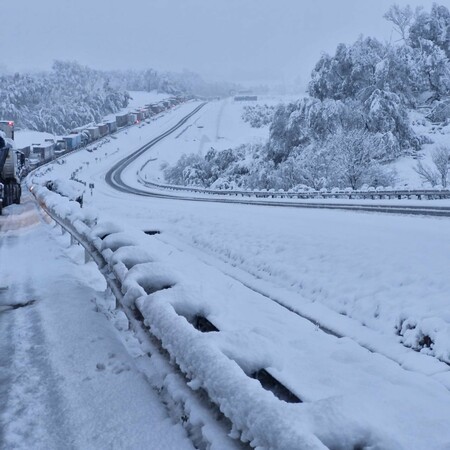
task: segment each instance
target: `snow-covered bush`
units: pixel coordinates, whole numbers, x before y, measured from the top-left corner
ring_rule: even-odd
[[[252,127],[256,128],[260,128],[270,124],[272,122],[275,109],[275,106],[257,104],[253,105],[244,106],[244,110],[242,116],[243,122],[248,122]]]

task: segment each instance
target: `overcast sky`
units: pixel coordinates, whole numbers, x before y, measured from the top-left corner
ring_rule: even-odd
[[[0,32],[2,45],[1,60],[10,70],[40,69],[50,67],[54,59],[75,60],[95,68],[150,68],[178,71],[188,69],[199,73],[208,79],[266,82],[290,81],[297,77],[305,80],[322,52],[333,52],[339,42],[352,43],[360,34],[373,36],[386,40],[391,39],[392,27],[381,17],[392,3],[430,6],[432,1],[422,0],[171,0],[3,0],[1,9],[2,21]],[[450,0],[441,0],[437,2],[450,7]]]

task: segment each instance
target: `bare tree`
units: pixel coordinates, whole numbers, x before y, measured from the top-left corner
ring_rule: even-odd
[[[428,182],[433,186],[433,187],[437,185],[439,180],[439,174],[436,170],[431,167],[427,165],[424,165],[420,160],[415,167],[413,167],[414,171],[420,176],[423,181]]]
[[[441,180],[441,185],[445,188],[447,187],[449,170],[450,151],[450,147],[442,145],[436,148],[432,154],[432,160],[440,176]]]
[[[414,14],[410,5],[404,7],[394,4],[389,9],[383,17],[394,24],[394,28],[400,35],[402,40],[406,41],[408,35],[408,31],[411,25]]]
[[[450,147],[441,145],[435,149],[432,154],[433,167],[426,165],[419,161],[414,169],[422,179],[422,180],[430,183],[434,187],[440,183],[445,189],[448,183],[450,152]]]
[[[355,129],[341,132],[334,135],[328,142],[327,146],[329,150],[334,156],[334,170],[336,175],[341,179],[341,183],[354,189],[358,189],[369,179],[370,175],[377,163],[377,157],[385,153],[385,145],[381,139],[375,135],[364,130]]]

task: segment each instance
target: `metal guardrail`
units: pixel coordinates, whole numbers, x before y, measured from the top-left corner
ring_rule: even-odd
[[[390,199],[446,199],[450,198],[450,190],[432,190],[434,189],[422,190],[417,189],[411,190],[354,190],[304,191],[300,191],[296,192],[292,191],[270,190],[265,191],[251,190],[216,190],[205,188],[162,184],[149,181],[142,177],[141,170],[138,173],[139,181],[146,186],[166,190],[218,196],[228,196],[254,198],[300,199],[304,200],[309,199]]]
[[[286,421],[279,417],[279,421],[274,421],[269,417],[277,414],[271,410],[272,401],[268,402],[261,400],[257,402],[253,402],[254,389],[249,396],[248,390],[244,387],[240,396],[247,398],[245,409],[251,411],[254,416],[257,411],[257,416],[252,418],[254,423],[240,423],[239,415],[236,417],[236,399],[224,399],[220,393],[215,392],[217,381],[213,381],[212,393],[207,388],[199,394],[205,402],[205,393],[215,416],[222,415],[224,420],[228,421],[230,429],[229,437],[236,440],[242,432],[241,438],[242,443],[248,442],[248,448],[252,447],[251,442],[259,442],[266,448],[276,448],[279,439],[282,443],[282,448],[309,448],[313,450],[321,450],[325,447],[318,438],[311,433],[296,429],[290,421]],[[116,276],[108,260],[88,237],[90,226],[79,220],[76,225],[68,219],[63,219],[43,202],[37,199],[44,210],[61,228],[71,236],[72,243],[78,242],[85,250],[86,260],[90,258],[96,263],[116,299],[116,307],[125,313],[134,331],[145,329],[151,339],[157,341],[162,352],[167,352],[170,347],[170,338],[155,334],[150,324],[144,326],[144,317],[139,318],[139,310],[133,310],[123,302],[124,297],[122,283]],[[184,377],[187,382],[191,382],[199,377],[192,368],[188,369],[180,354],[169,352],[170,361],[180,376]],[[284,402],[297,403],[301,401],[296,398],[292,402],[292,393],[286,389],[282,384],[275,386],[277,390],[284,389],[287,393],[287,400],[273,391],[274,396],[285,401],[276,406],[284,409]],[[264,370],[257,373],[249,375],[242,372],[242,377],[257,379],[261,386],[262,392],[269,390],[260,379],[264,374],[266,378],[271,375]],[[173,309],[173,318],[168,320],[180,320],[179,314]],[[191,335],[184,330],[186,340],[190,341]],[[215,371],[211,368],[209,376],[213,378]],[[289,432],[285,435],[279,433],[280,429]],[[208,354],[204,355],[198,355],[208,359]],[[201,344],[201,350],[208,350]],[[243,403],[238,399],[237,404]],[[193,423],[194,428],[199,424]],[[31,192],[36,196],[35,190]],[[228,361],[229,357],[223,356]],[[79,231],[85,229],[87,232]],[[265,382],[270,384],[270,380]]]

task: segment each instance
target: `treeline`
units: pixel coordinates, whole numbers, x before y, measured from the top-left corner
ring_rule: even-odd
[[[371,37],[361,37],[352,45],[339,44],[334,55],[323,55],[314,68],[309,85],[309,97],[277,108],[270,127],[270,138],[265,145],[239,147],[226,152],[226,158],[208,154],[205,158],[187,158],[177,163],[177,168],[166,168],[167,181],[204,186],[287,189],[304,186],[316,189],[338,187],[358,188],[365,184],[385,186],[394,182],[394,174],[384,170],[384,163],[394,160],[403,154],[416,151],[427,141],[425,137],[415,135],[410,125],[408,111],[424,104],[430,108],[429,118],[434,121],[450,121],[450,12],[445,6],[433,4],[431,11],[406,7],[392,6],[384,17],[397,29],[399,41],[395,43],[383,43]],[[180,167],[188,162],[194,165]]]
[[[129,94],[124,90],[111,85],[107,73],[82,66],[75,62],[68,62],[56,61],[53,65],[51,71],[31,74],[24,74],[4,75],[0,77],[0,117],[6,119],[15,121],[17,126],[33,130],[49,132],[55,134],[63,134],[74,128],[92,122],[99,122],[105,115],[116,112],[128,104]]]
[[[226,83],[208,83],[196,74],[185,72],[179,74],[159,72],[151,69],[140,71],[100,71],[72,62],[55,61],[50,71],[26,74],[0,75],[0,119],[15,120],[17,126],[28,129],[48,132],[59,135],[65,133],[74,128],[93,122],[99,122],[104,116],[117,111],[127,106],[130,97],[128,91],[138,90],[143,91],[157,91],[170,94],[188,94],[208,96],[228,95],[236,86]]]

